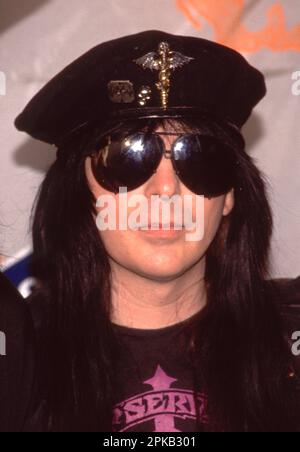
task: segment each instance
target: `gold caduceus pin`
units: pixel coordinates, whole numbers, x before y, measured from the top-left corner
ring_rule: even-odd
[[[159,82],[155,84],[159,90],[161,94],[161,100],[162,106],[165,110],[168,104],[168,100],[170,88],[171,71],[181,67],[189,62],[195,58],[189,57],[175,51],[171,51],[169,44],[165,42],[161,42],[158,47],[158,52],[151,52],[133,61],[137,64],[141,66],[145,69],[158,70],[159,72]]]

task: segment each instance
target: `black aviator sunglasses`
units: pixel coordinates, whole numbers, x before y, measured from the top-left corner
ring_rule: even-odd
[[[127,191],[134,190],[149,180],[156,171],[163,157],[171,159],[174,170],[183,184],[195,194],[213,197],[227,193],[235,184],[238,161],[235,149],[213,136],[196,133],[150,132],[139,132],[123,136],[111,134],[107,138],[107,143],[91,155],[92,159],[92,171],[97,181],[102,187],[111,192],[118,193],[120,187],[127,187]],[[166,149],[161,135],[179,136],[173,143],[170,149]]]

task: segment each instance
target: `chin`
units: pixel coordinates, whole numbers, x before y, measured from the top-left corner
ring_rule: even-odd
[[[171,280],[176,278],[185,272],[185,269],[182,264],[175,265],[175,263],[168,265],[162,262],[155,265],[149,262],[150,265],[146,266],[145,265],[136,267],[135,272],[149,279],[152,279],[164,281]]]

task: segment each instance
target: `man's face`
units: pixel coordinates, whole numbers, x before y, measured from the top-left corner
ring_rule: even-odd
[[[196,215],[204,215],[204,232],[201,240],[186,240],[187,234],[192,232],[184,229],[176,231],[147,231],[126,229],[128,230],[118,230],[118,213],[117,217],[117,228],[113,230],[98,230],[110,259],[128,270],[150,279],[162,281],[172,280],[181,275],[205,257],[206,252],[210,245],[218,229],[223,215],[228,215],[234,206],[234,198],[233,189],[224,195],[209,199],[204,197],[204,211],[197,212],[196,194],[192,192],[180,181],[173,168],[171,160],[163,157],[155,174],[141,186],[127,193],[128,203],[133,195],[142,195],[148,201],[149,211],[147,222],[151,220],[151,195],[167,195],[170,199],[174,195],[180,196],[183,206],[186,195],[190,196],[190,212],[192,219],[196,223]],[[91,160],[89,156],[86,161],[86,173],[88,182],[96,200],[104,194],[113,197],[118,212],[122,202],[124,210],[124,197],[119,194],[115,194],[106,190],[96,181],[91,168]],[[161,135],[167,149],[171,149],[171,145],[177,137],[173,135]],[[128,218],[136,208],[125,206]],[[175,211],[171,209],[170,222],[175,220]],[[163,223],[161,209],[157,221]],[[164,131],[171,132],[175,130],[169,125]],[[157,127],[156,132],[160,132],[164,130]]]

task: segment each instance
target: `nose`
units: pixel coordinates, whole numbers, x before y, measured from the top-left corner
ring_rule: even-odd
[[[169,152],[166,152],[163,156],[159,165],[156,171],[146,184],[145,191],[146,191],[145,195],[149,197],[154,194],[159,196],[164,195],[171,197],[176,194],[176,195],[180,194],[180,182],[176,173],[173,167]],[[165,148],[168,151],[171,149],[172,139],[167,139],[167,137],[163,137]]]

